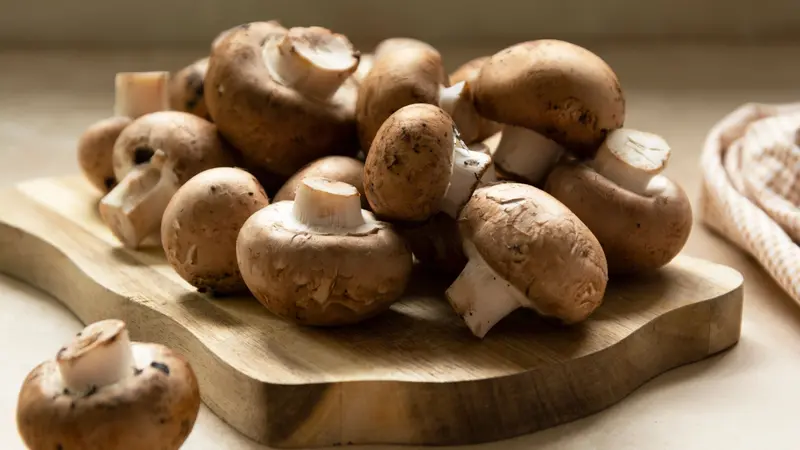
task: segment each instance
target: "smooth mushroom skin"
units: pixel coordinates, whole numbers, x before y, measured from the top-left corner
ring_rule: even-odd
[[[210,114],[223,136],[242,152],[247,169],[258,168],[287,179],[303,166],[316,159],[333,154],[355,155],[357,148],[355,113],[357,83],[345,83],[329,98],[323,100],[307,96],[295,89],[275,81],[264,56],[264,48],[288,36],[290,31],[273,22],[263,22],[242,25],[229,31],[216,45],[211,54],[205,84],[205,99]]]
[[[211,117],[208,113],[204,97],[204,80],[208,65],[208,57],[198,60],[177,72],[170,77],[169,86],[169,101],[171,110],[181,111],[196,115],[205,119],[211,121]]]
[[[303,179],[309,177],[320,177],[346,183],[355,187],[361,196],[361,201],[362,209],[370,210],[369,204],[366,198],[363,185],[364,171],[364,163],[354,158],[343,156],[327,156],[319,159],[307,165],[290,178],[281,188],[274,197],[275,202],[281,201],[294,200],[296,190]]]
[[[464,82],[468,83],[471,89],[476,82],[482,66],[489,60],[489,56],[482,56],[473,59],[463,64],[450,74],[449,79],[451,86]],[[470,144],[488,139],[493,135],[501,131],[503,125],[488,119],[477,115],[472,119],[476,121],[472,131],[472,136],[462,136],[465,142]],[[462,132],[462,135],[466,133]]]
[[[209,291],[215,295],[223,295],[246,292],[246,287],[239,271],[236,258],[236,239],[243,224],[251,215],[269,204],[269,198],[257,180],[252,174],[238,168],[222,167],[206,170],[193,177],[180,187],[170,201],[163,215],[161,226],[161,240],[167,261],[181,277],[202,292]]]
[[[126,247],[136,248],[145,237],[158,231],[164,210],[177,189],[195,175],[209,168],[231,166],[235,164],[235,154],[228,144],[219,136],[215,125],[192,114],[174,111],[163,111],[142,116],[126,127],[115,142],[113,158],[114,172],[120,183],[100,201],[100,213],[103,220]]]
[[[305,178],[295,200],[274,203],[252,215],[241,229],[237,243],[237,257],[244,280],[256,298],[272,313],[291,322],[313,326],[340,326],[364,321],[385,311],[401,296],[409,279],[412,267],[412,256],[405,243],[388,223],[377,221],[370,212],[360,209],[357,190],[351,185],[321,178]]]
[[[403,107],[414,103],[438,104],[441,85],[447,86],[447,77],[439,52],[426,43],[408,38],[393,38],[383,42],[376,47],[373,67],[360,84],[356,109],[356,118],[358,126],[358,135],[361,147],[365,152],[369,152],[376,135],[383,124],[391,115]]]
[[[448,275],[455,275],[462,271],[467,263],[467,259],[463,251],[461,237],[457,220],[442,212],[434,215],[424,222],[395,222],[394,224],[398,232],[407,242],[413,254],[422,266],[431,271]]]
[[[607,257],[609,272],[613,275],[645,272],[654,270],[667,264],[682,250],[691,232],[693,217],[690,202],[682,188],[663,175],[657,176],[651,184],[651,194],[644,196],[625,190],[585,165],[574,162],[565,162],[557,166],[548,177],[545,189],[569,208],[587,225],[601,244]]]
[[[93,124],[86,129],[78,141],[78,163],[86,179],[102,193],[107,193],[118,183],[114,173],[112,159],[114,144],[122,130],[132,122],[130,118],[118,116],[101,120]]]
[[[32,450],[75,449],[134,450],[179,449],[193,428],[200,408],[200,396],[197,378],[188,362],[181,355],[162,345],[129,341],[127,335],[119,338],[130,347],[133,358],[132,364],[126,367],[124,378],[103,386],[94,386],[86,392],[73,392],[63,383],[58,363],[54,360],[43,362],[30,372],[23,383],[18,399],[16,415],[18,430],[26,446]]]
[[[543,316],[556,318],[569,325],[585,320],[602,302],[608,279],[607,263],[600,244],[584,223],[564,205],[547,193],[535,187],[520,183],[502,182],[477,189],[459,216],[459,224],[469,262],[459,277],[448,289],[446,294],[455,311],[462,316],[475,336],[482,337],[503,317],[518,307],[531,308]]]

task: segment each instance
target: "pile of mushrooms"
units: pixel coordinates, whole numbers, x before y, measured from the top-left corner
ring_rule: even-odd
[[[602,304],[609,278],[652,272],[669,263],[683,248],[691,231],[692,211],[684,190],[663,174],[672,152],[666,140],[654,133],[625,127],[626,103],[618,76],[601,57],[573,43],[547,39],[524,42],[466,61],[448,74],[442,54],[429,43],[406,37],[391,37],[363,54],[345,36],[319,26],[287,27],[276,21],[247,23],[225,30],[211,44],[208,52],[176,72],[136,72],[117,75],[115,115],[89,127],[79,141],[78,158],[88,181],[102,193],[100,216],[122,245],[135,252],[149,236],[159,239],[169,265],[193,288],[213,296],[250,293],[274,315],[303,326],[344,326],[371,319],[402,298],[416,263],[429,273],[450,276],[451,285],[442,293],[473,335],[482,338],[514,309],[525,308],[569,326],[586,320]]]

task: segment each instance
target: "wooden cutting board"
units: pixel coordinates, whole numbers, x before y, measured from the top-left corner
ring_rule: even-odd
[[[742,275],[730,268],[683,256],[653,275],[610,282],[604,305],[584,324],[567,328],[540,320],[530,311],[518,311],[497,325],[482,342],[472,336],[441,295],[448,282],[416,273],[404,299],[385,314],[363,325],[337,329],[301,328],[276,319],[252,298],[213,299],[194,290],[171,270],[157,245],[139,252],[121,248],[100,221],[95,209],[100,196],[79,177],[33,180],[0,194],[0,270],[33,284],[58,298],[85,323],[113,317],[127,321],[134,339],[167,344],[186,355],[199,376],[203,401],[226,422],[255,440],[277,447],[307,447],[375,443],[414,444],[467,444],[497,440],[531,432],[586,416],[616,403],[652,377],[680,365],[700,360],[735,345],[740,335],[742,307]]]

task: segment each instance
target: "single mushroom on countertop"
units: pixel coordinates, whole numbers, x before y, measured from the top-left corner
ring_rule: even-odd
[[[274,202],[290,200],[294,200],[296,191],[302,180],[309,177],[319,177],[342,182],[352,185],[357,189],[361,197],[361,204],[363,209],[369,209],[369,205],[365,195],[363,184],[364,164],[360,161],[354,158],[343,156],[327,156],[314,161],[308,164],[289,179],[280,189],[274,197]]]
[[[207,120],[211,120],[205,101],[204,94],[204,80],[208,65],[208,57],[198,60],[178,71],[170,77],[169,84],[169,101],[171,110],[187,112],[203,118]]]
[[[358,191],[346,183],[316,177],[304,178],[298,187],[294,201],[276,202],[252,215],[242,227],[237,242],[237,259],[244,281],[257,299],[273,314],[299,324],[322,326],[346,325],[363,321],[388,309],[403,293],[412,270],[412,256],[403,240],[388,223],[379,221],[368,211],[361,209]]]
[[[195,175],[210,168],[233,165],[235,156],[231,148],[220,137],[214,124],[188,113],[172,111],[164,111],[146,115],[136,120],[123,130],[115,143],[113,158],[115,175],[121,182],[101,200],[99,207],[101,217],[115,235],[126,247],[135,248],[148,236],[158,232],[163,213],[169,201],[179,187]]]
[[[366,159],[364,175],[364,188],[371,208],[378,217],[400,221],[425,221],[440,210],[455,218],[478,184],[495,181],[492,160],[487,154],[469,150],[460,139],[456,128],[450,116],[437,106],[419,103],[402,107],[388,118],[378,131]]]
[[[445,293],[452,307],[463,319],[474,335],[481,338],[503,318],[518,308],[529,308],[546,317],[556,318],[566,324],[573,324],[587,319],[602,303],[608,279],[607,264],[602,248],[587,226],[563,204],[545,192],[533,186],[510,182],[502,182],[477,189],[461,213],[459,223],[464,243],[464,250],[470,262]]]
[[[691,230],[693,217],[689,199],[680,187],[661,173],[665,169],[671,150],[667,142],[658,135],[633,129],[623,128],[611,132],[599,149],[594,159],[582,162],[568,161],[557,165],[548,178],[545,189],[574,212],[591,230],[603,247],[611,274],[643,272],[656,269],[668,263],[680,252],[687,241]]]
[[[242,152],[247,169],[258,168],[285,179],[313,160],[332,154],[355,154],[357,150],[355,107],[358,83],[345,83],[359,66],[359,54],[345,36],[320,27],[285,29],[275,22],[258,22],[239,26],[228,31],[213,48],[205,81],[204,93],[208,109],[221,134]]]
[[[472,90],[475,107],[480,115],[505,125],[502,132],[502,138],[493,157],[499,171],[531,184],[541,184],[565,150],[579,158],[591,158],[608,133],[623,126],[625,118],[625,99],[617,76],[604,60],[588,50],[570,43],[556,40],[539,40],[521,43],[507,48],[493,55],[482,67]]]
[[[229,167],[220,167],[204,171],[193,177],[180,187],[170,201],[163,215],[161,225],[161,240],[167,261],[181,277],[202,292],[209,291],[217,296],[243,292],[247,290],[238,268],[236,257],[236,239],[243,224],[251,215],[269,204],[268,196],[253,175],[241,169]]]
[[[69,344],[59,350],[55,359],[43,362],[30,372],[23,383],[18,399],[16,414],[18,430],[26,446],[32,450],[75,449],[131,450],[179,449],[195,425],[201,402],[197,378],[190,365],[181,355],[162,345],[130,341],[125,323],[119,320],[104,320],[87,325]]]

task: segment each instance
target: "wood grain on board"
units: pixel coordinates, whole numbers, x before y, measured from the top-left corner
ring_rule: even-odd
[[[682,255],[660,271],[636,278],[611,280],[603,306],[585,323],[568,328],[541,320],[529,311],[517,311],[495,327],[483,341],[473,337],[442,296],[447,283],[417,272],[403,300],[382,316],[360,325],[336,329],[303,328],[276,319],[251,297],[214,298],[198,293],[171,270],[157,243],[141,251],[124,250],[100,221],[95,209],[100,196],[79,177],[32,180],[0,194],[0,269],[56,296],[85,323],[113,317],[127,321],[133,339],[163,343],[185,354],[199,376],[203,401],[224,420],[252,439],[277,447],[306,447],[376,443],[450,445],[486,442],[524,434],[589,415],[618,402],[649,379],[674,367],[699,360],[735,345],[740,335],[742,307],[742,277],[734,269]]]

